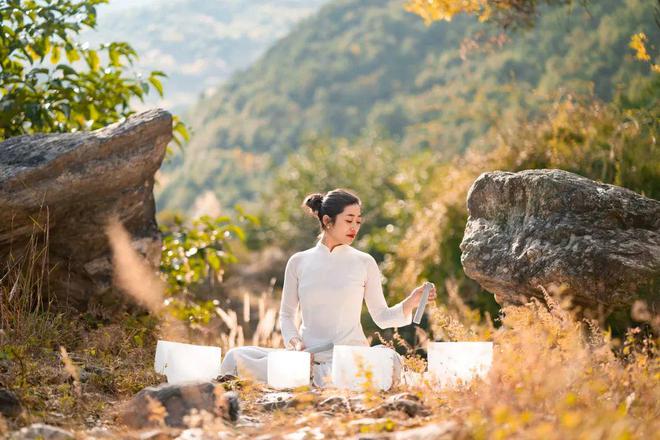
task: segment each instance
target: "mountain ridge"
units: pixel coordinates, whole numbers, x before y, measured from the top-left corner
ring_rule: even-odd
[[[507,44],[484,43],[466,55],[463,46],[484,30],[483,41],[498,38],[498,30],[465,16],[426,27],[418,17],[404,11],[400,1],[338,0],[326,4],[313,16],[302,21],[249,68],[233,77],[215,94],[199,103],[192,116],[194,135],[182,164],[159,193],[159,205],[163,208],[189,209],[200,192],[214,191],[224,208],[238,201],[255,201],[262,185],[266,185],[270,170],[301,146],[305,138],[317,134],[351,138],[367,131],[385,131],[406,149],[430,149],[450,155],[462,152],[494,125],[515,117],[523,109],[532,113],[539,101],[556,98],[566,84],[566,92],[591,93],[604,100],[612,100],[620,83],[634,84],[628,79],[648,76],[648,67],[634,60],[627,41],[643,23],[653,30],[652,7],[639,0],[607,1],[592,5],[588,12],[581,8],[545,8],[534,30],[510,35]]]

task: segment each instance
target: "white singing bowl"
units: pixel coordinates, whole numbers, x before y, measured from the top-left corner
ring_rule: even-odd
[[[468,382],[477,377],[485,378],[491,368],[493,359],[493,342],[429,342],[427,349],[428,357],[428,372],[442,388]]]
[[[335,345],[333,350],[332,373],[332,381],[334,386],[341,388],[346,388],[355,391],[361,390],[364,386],[367,379],[364,374],[367,370],[372,372],[372,385],[381,390],[387,390],[392,386],[394,361],[390,350],[378,347],[353,346],[345,345]]]
[[[206,346],[187,344],[168,341],[158,341],[154,365],[156,371],[167,376],[168,383],[178,383],[192,381],[206,381],[214,379],[220,374],[221,356],[221,348],[213,346]]]
[[[289,350],[276,350],[268,353],[267,360],[267,379],[268,385],[274,388],[293,388],[310,385],[310,368],[311,358],[310,353],[306,352]]]
[[[181,346],[186,346],[191,344],[186,344],[182,343],[163,340],[158,340],[157,343],[154,362],[154,368],[156,372],[160,374],[164,374],[166,366],[167,354],[172,347]]]

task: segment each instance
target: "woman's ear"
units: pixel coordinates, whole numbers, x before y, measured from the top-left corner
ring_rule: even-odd
[[[325,229],[328,227],[331,222],[331,218],[326,214],[327,215],[323,215],[322,220],[324,228]]]

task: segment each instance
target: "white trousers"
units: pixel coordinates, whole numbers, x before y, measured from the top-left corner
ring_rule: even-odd
[[[244,346],[230,349],[225,355],[221,365],[221,374],[231,374],[236,376],[249,378],[266,383],[267,381],[267,356],[270,351],[275,351],[280,349],[255,346]],[[312,366],[312,383],[318,387],[323,387],[331,384],[332,361],[314,362]],[[376,345],[375,347],[390,351],[393,359],[393,386],[395,386],[400,382],[403,362],[403,358],[395,351],[383,345]]]

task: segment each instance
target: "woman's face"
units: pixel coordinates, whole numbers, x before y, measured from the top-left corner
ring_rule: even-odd
[[[329,216],[324,216],[324,222],[327,227],[324,233],[328,234],[335,243],[346,244],[351,244],[357,235],[362,221],[360,205],[354,204],[345,207],[343,211],[336,216],[334,224],[329,224],[330,218]]]

